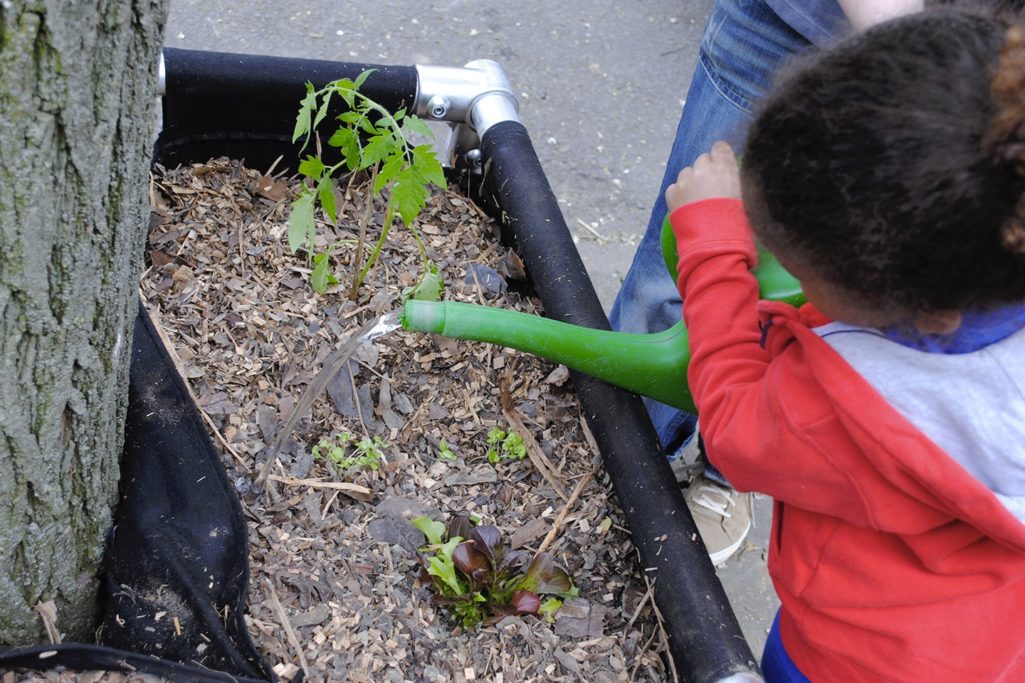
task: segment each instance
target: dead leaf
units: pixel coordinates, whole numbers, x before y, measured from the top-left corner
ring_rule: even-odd
[[[255,182],[255,191],[259,195],[274,202],[281,202],[286,198],[288,190],[286,182],[282,179],[275,179],[269,176],[259,176]]]

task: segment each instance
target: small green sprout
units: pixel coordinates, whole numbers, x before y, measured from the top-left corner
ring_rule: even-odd
[[[438,455],[439,459],[449,461],[455,460],[457,458],[456,454],[446,440],[442,439],[439,444]]]
[[[356,437],[349,432],[344,431],[335,435],[333,439],[321,439],[319,443],[311,449],[311,453],[314,459],[320,459],[326,457],[343,470],[358,469],[368,469],[376,472],[385,460],[384,451],[389,445],[379,436],[365,437],[356,441]]]
[[[521,436],[511,430],[507,432],[495,426],[488,432],[487,439],[488,448],[487,453],[487,459],[489,463],[496,464],[504,460],[522,460],[526,455],[526,447]]]

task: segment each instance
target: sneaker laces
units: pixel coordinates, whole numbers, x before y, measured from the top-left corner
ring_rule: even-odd
[[[735,505],[734,495],[736,492],[710,483],[708,484],[702,484],[697,487],[695,495],[691,497],[691,501],[695,504],[725,518],[731,518],[731,514],[728,509]]]

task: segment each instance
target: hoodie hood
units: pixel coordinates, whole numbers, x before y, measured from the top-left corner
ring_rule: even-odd
[[[882,531],[913,536],[944,527],[956,519],[1015,551],[1025,552],[1025,524],[1015,513],[1019,495],[1006,495],[999,490],[1009,480],[1025,482],[1025,418],[1018,419],[1017,413],[1025,414],[1025,399],[1014,381],[1022,381],[1022,373],[1008,373],[1009,392],[993,386],[989,396],[958,394],[961,374],[970,382],[979,374],[965,354],[946,356],[907,349],[869,330],[832,323],[809,304],[799,309],[773,302],[760,302],[758,309],[765,333],[765,347],[771,358],[785,351],[796,342],[800,345],[806,363],[846,429],[860,447],[864,461],[849,465],[865,469],[859,479],[863,493],[879,503],[869,506],[869,525]],[[1000,358],[1025,359],[1025,333],[1020,332],[999,343],[1002,348],[978,352],[978,363],[1000,363]],[[987,449],[1006,460],[1002,471],[1017,468],[1001,482],[971,459],[974,454]],[[928,377],[909,389],[903,378],[922,374],[922,367],[901,371],[901,366],[917,359],[938,376],[931,387]],[[918,399],[906,393],[929,391],[928,399],[941,407],[923,416]],[[879,358],[878,347],[888,344],[897,357],[889,364],[870,365],[866,360]],[[975,441],[950,437],[959,424],[968,426],[962,432],[975,436]],[[956,457],[944,447],[955,441],[962,452]],[[1005,427],[1002,431],[993,425],[998,422]]]

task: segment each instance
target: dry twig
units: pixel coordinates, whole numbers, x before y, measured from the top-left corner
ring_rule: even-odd
[[[592,479],[593,473],[589,472],[581,478],[571,495],[554,521],[551,528],[544,538],[537,551],[539,553],[544,552],[556,538],[567,515],[576,502],[583,490]]]
[[[284,476],[269,474],[267,480],[282,483],[288,486],[307,487],[317,489],[327,489],[340,492],[353,498],[364,501],[373,499],[373,491],[366,487],[348,482],[329,482],[313,479],[301,479],[289,476]]]
[[[509,423],[512,430],[522,437],[528,456],[541,474],[564,501],[568,501],[568,497],[559,482],[559,478],[555,473],[554,465],[550,462],[531,432],[526,427],[522,421],[516,408],[509,390],[507,378],[504,378],[500,390],[500,399],[503,415]]]
[[[658,631],[661,643],[666,653],[666,660],[668,661],[673,683],[679,683],[680,678],[676,668],[674,659],[668,645],[668,637],[665,630],[663,617],[654,598],[654,591],[653,584],[646,574],[643,577],[647,587],[648,592],[651,596],[651,605],[656,618]],[[642,656],[643,652],[638,657]]]
[[[278,598],[272,582],[265,578],[265,583],[282,626],[290,643],[295,650],[299,659],[301,667],[305,676],[309,676],[309,666],[304,653],[303,648],[295,633],[288,616]]]

